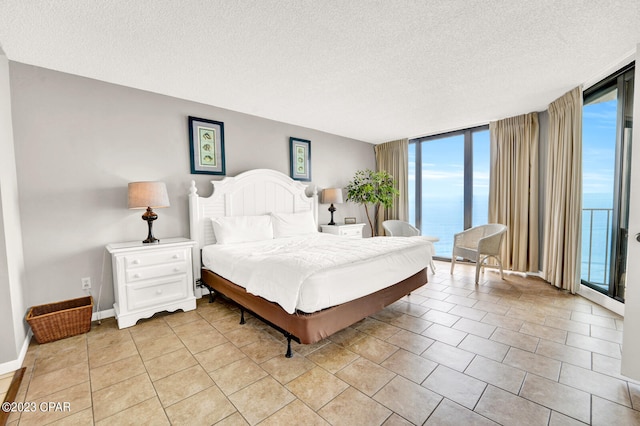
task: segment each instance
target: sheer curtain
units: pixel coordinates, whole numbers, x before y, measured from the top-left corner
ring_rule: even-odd
[[[491,158],[489,204],[489,223],[502,223],[508,227],[501,249],[501,259],[505,268],[523,272],[538,271],[538,203],[538,156],[539,134],[538,116],[535,112],[490,123],[490,152]]]
[[[377,228],[378,235],[384,235],[384,231],[382,227],[382,222],[387,219],[408,220],[408,139],[402,139],[381,144],[375,146],[376,165],[378,171],[384,170],[391,174],[396,182],[399,193],[398,197],[394,202],[391,208],[381,208]]]
[[[544,228],[544,248],[543,269],[544,279],[557,287],[574,293],[578,290],[580,282],[580,263],[582,188],[582,108],[583,104],[582,89],[578,87],[567,93],[549,105],[549,149],[547,165]]]

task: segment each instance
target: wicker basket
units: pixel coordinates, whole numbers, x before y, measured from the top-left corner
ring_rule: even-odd
[[[26,319],[30,326],[37,342],[41,344],[88,332],[91,327],[91,321],[93,306],[93,300],[91,296],[79,298],[53,303],[31,307],[27,314]]]

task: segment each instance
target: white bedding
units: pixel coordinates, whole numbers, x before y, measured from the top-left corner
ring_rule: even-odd
[[[213,244],[202,249],[202,258],[204,266],[221,276],[245,288],[248,292],[279,304],[287,313],[293,313],[297,310],[310,313],[364,296],[407,278],[428,266],[433,252],[433,244],[420,238],[386,237],[354,239],[319,233],[312,235],[224,245]]]

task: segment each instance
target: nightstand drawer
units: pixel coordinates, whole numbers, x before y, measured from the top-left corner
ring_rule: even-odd
[[[347,224],[325,225],[320,225],[321,229],[321,232],[326,233],[334,234],[342,237],[353,238],[362,238],[364,225],[362,222],[358,224]]]
[[[160,265],[172,262],[176,262],[180,261],[184,262],[187,256],[186,250],[182,249],[174,250],[157,251],[152,253],[137,253],[125,256],[125,267],[127,270],[136,268],[156,265]]]
[[[127,306],[129,310],[136,310],[163,304],[167,302],[183,299],[187,296],[188,287],[186,274],[172,279],[162,280],[158,280],[148,283],[144,283],[126,286],[127,298]]]
[[[362,236],[362,229],[360,228],[350,228],[346,229],[340,229],[339,234],[341,236],[343,236],[355,238],[361,238]]]
[[[169,275],[183,274],[187,272],[188,266],[185,261],[177,263],[170,263],[143,268],[126,269],[125,279],[127,284],[149,279],[153,278],[171,276]]]

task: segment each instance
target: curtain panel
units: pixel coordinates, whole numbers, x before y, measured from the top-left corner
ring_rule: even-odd
[[[392,175],[396,183],[399,193],[398,197],[390,208],[381,207],[377,225],[377,235],[384,235],[384,231],[382,227],[382,221],[390,219],[394,219],[408,221],[408,139],[402,139],[377,145],[373,148],[375,152],[377,171],[385,170]]]
[[[501,249],[502,264],[508,269],[521,272],[538,271],[539,260],[538,217],[538,156],[539,134],[538,113],[532,113],[509,118],[490,123],[490,165],[489,222],[507,225],[507,231]]]
[[[582,89],[578,87],[567,93],[549,105],[549,149],[547,165],[544,225],[544,246],[543,269],[544,279],[557,287],[574,293],[578,290],[580,283],[582,184],[582,112],[583,102]]]

